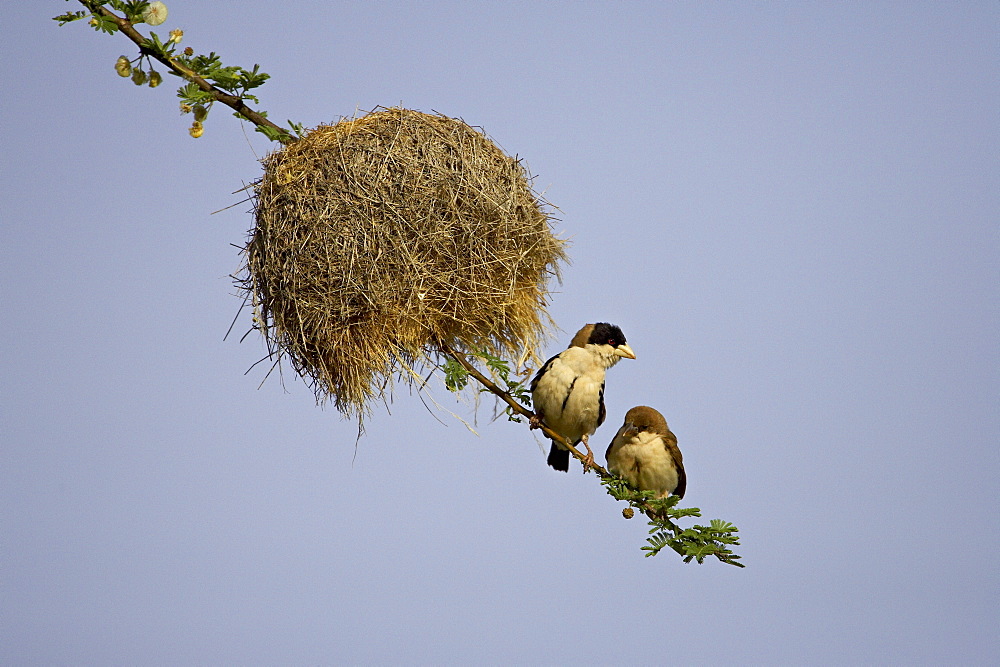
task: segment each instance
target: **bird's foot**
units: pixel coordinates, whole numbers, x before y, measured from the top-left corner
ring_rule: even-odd
[[[529,429],[533,430],[541,428],[542,424],[542,420],[541,416],[537,413],[533,413],[529,419]]]
[[[591,469],[595,467],[594,454],[589,445],[588,441],[589,437],[585,435],[581,438],[581,442],[584,446],[586,450],[586,453],[582,462],[584,475]]]

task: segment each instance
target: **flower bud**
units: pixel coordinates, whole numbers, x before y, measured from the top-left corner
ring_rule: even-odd
[[[130,61],[126,56],[122,55],[116,60],[115,69],[119,76],[124,77],[122,78],[131,76],[132,72]]]
[[[190,136],[194,138],[198,138],[203,135],[204,130],[203,126],[201,122],[195,121],[190,128],[189,131]]]
[[[168,42],[178,43],[182,40],[183,34],[183,30],[178,29],[170,30]]]
[[[149,4],[143,13],[142,20],[146,23],[152,26],[160,25],[166,20],[168,12],[166,6],[163,2],[155,1]]]
[[[184,52],[183,50],[184,55],[189,57],[193,55],[194,51],[192,47],[188,46],[189,47],[185,47]]]
[[[181,104],[180,102],[180,112],[183,114],[189,113],[193,110],[192,109],[191,105],[182,102]]]
[[[194,112],[194,118],[196,122],[202,122],[207,118],[208,112],[207,108],[201,105],[196,105],[193,110]]]
[[[156,70],[151,70],[149,74],[149,87],[154,88],[162,83],[162,76]]]
[[[136,68],[132,72],[132,80],[135,85],[144,85],[147,81],[147,76],[146,72],[141,69]]]
[[[630,507],[627,507],[622,510],[623,517],[626,519],[632,519],[634,516],[634,509]]]

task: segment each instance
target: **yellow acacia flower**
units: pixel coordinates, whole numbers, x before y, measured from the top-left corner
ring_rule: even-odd
[[[116,60],[115,69],[119,76],[123,77],[127,77],[131,76],[132,72],[130,61],[126,56],[122,55]]]

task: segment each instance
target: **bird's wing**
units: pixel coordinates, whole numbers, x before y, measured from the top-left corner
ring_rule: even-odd
[[[604,422],[606,418],[606,408],[605,404],[604,397],[605,382],[602,381],[599,393],[599,410],[597,423],[597,427],[600,427]]]
[[[686,474],[683,466],[682,455],[679,449],[676,436],[672,432],[668,430],[666,435],[662,437],[666,451],[670,455],[675,467],[677,471],[678,480],[677,485],[672,493],[683,499],[686,488]]]
[[[555,355],[547,360],[534,376],[530,384],[530,391],[534,392],[541,377],[549,370],[555,359],[557,359],[559,355]]]
[[[611,442],[610,442],[605,454],[605,459],[609,466],[610,464],[611,455],[618,437],[618,433],[616,433]]]

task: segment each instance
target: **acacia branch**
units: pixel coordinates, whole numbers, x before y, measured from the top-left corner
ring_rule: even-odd
[[[230,107],[243,117],[258,126],[271,128],[278,131],[281,143],[288,144],[295,141],[295,137],[286,129],[268,120],[265,116],[249,107],[240,97],[224,92],[191,70],[176,61],[148,48],[149,40],[134,28],[133,22],[117,15],[102,5],[84,0],[78,0],[91,12],[97,13],[114,21],[120,30],[124,34],[139,47],[142,54],[159,62],[176,74],[198,86],[203,91],[211,94],[215,100]]]
[[[442,343],[437,346],[437,352],[454,360],[485,389],[504,402],[513,413],[529,419],[530,428],[536,428],[582,463],[585,473],[593,469],[614,499],[627,501],[631,505],[622,512],[628,519],[633,517],[633,507],[646,512],[653,527],[648,556],[655,555],[668,545],[689,561],[694,558],[700,563],[706,556],[713,555],[723,562],[743,567],[725,545],[740,543],[731,536],[738,529],[725,522],[713,520],[711,528],[697,526],[684,531],[670,519],[686,516],[701,516],[697,508],[674,510],[678,498],[672,497],[666,501],[651,500],[654,493],[638,491],[627,482],[586,458],[575,446],[543,423],[538,416],[514,397],[524,395],[522,384],[507,381],[508,366],[504,366],[501,375],[509,390],[503,389],[476,368],[463,354]],[[226,77],[233,72],[253,75],[253,84],[229,86],[222,82],[229,79],[216,77],[210,68],[200,68],[204,76],[172,57],[174,36],[163,46],[154,32],[149,39],[136,30],[129,14],[139,3],[127,3],[126,17],[118,16],[97,0],[78,0],[96,17],[91,23],[106,32],[112,32],[109,21],[139,47],[140,56],[161,63],[170,71],[197,87],[202,93],[195,92],[187,85],[180,90],[181,98],[194,100],[193,104],[199,105],[209,97],[233,109],[239,115],[265,130],[265,135],[284,144],[292,143],[297,139],[286,129],[268,120],[265,115],[250,108],[244,101],[242,94],[263,82],[267,75],[258,76],[257,66],[249,73],[239,68],[222,68]],[[85,12],[76,12],[55,18],[62,24],[82,18]],[[235,96],[217,87],[209,79],[242,93]],[[213,53],[208,60],[214,64],[216,58]],[[485,357],[490,364],[494,359]]]

